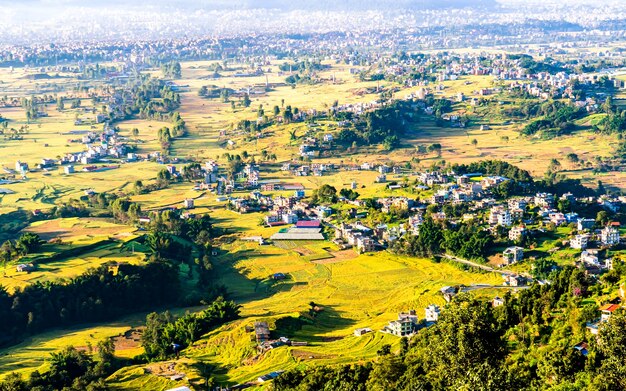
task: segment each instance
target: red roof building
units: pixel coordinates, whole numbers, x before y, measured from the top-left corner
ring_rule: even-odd
[[[296,227],[299,228],[320,228],[321,224],[319,220],[301,220],[296,223]]]

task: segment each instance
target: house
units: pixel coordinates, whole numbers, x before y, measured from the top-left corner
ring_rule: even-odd
[[[16,271],[19,272],[26,272],[28,273],[35,270],[36,269],[34,265],[32,264],[20,264],[16,266]]]
[[[259,383],[263,383],[267,381],[269,381],[275,379],[283,373],[285,371],[280,370],[279,371],[275,371],[259,377],[257,380]]]
[[[69,165],[64,167],[64,173],[68,175],[74,173],[75,171],[75,169],[73,165]]]
[[[586,327],[591,334],[597,335],[599,330],[599,326],[603,323],[607,322],[610,318],[615,310],[621,307],[619,304],[614,304],[610,303],[602,306],[599,309],[601,313],[600,318],[593,322],[586,323]]]
[[[440,289],[440,291],[443,295],[445,300],[448,302],[450,302],[457,292],[455,287],[448,286],[444,286],[444,287]]]
[[[29,167],[27,163],[22,162],[18,160],[15,165],[15,171],[16,171],[21,174],[22,174],[28,171],[29,169]]]
[[[534,204],[541,207],[545,207],[550,208],[553,206],[554,202],[554,196],[550,193],[537,193],[534,198]]]
[[[372,238],[366,237],[358,237],[356,240],[356,246],[359,252],[363,253],[375,251],[376,247],[376,243]]]
[[[566,223],[567,219],[566,219],[564,214],[559,212],[555,212],[557,213],[550,213],[549,216],[550,221],[556,225],[557,226],[559,226]]]
[[[588,243],[589,239],[589,235],[585,234],[579,234],[570,240],[570,247],[575,249],[579,249],[583,250],[587,248]]]
[[[607,226],[601,230],[600,236],[600,240],[603,245],[608,246],[613,246],[619,244],[620,238],[619,231],[615,228],[611,226]]]
[[[495,206],[491,208],[490,212],[489,221],[488,219],[490,225],[494,225],[505,226],[505,227],[510,226],[512,222],[510,212],[504,206],[498,205],[500,206]]]
[[[581,342],[574,346],[574,350],[575,349],[580,352],[583,356],[587,356],[588,354],[588,344],[585,342]]]
[[[600,264],[598,256],[598,252],[594,250],[585,250],[581,252],[580,260],[581,262],[587,265],[598,267],[600,267]]]
[[[503,277],[505,282],[503,283],[506,285],[514,287],[522,286],[526,285],[526,278],[522,276],[516,275],[504,275]]]
[[[504,305],[505,303],[504,299],[499,297],[500,296],[496,296],[492,301],[492,306],[494,307],[498,307]]]
[[[194,199],[185,199],[183,202],[183,207],[187,209],[193,209],[194,207]]]
[[[580,218],[577,221],[577,230],[580,231],[587,230],[593,228],[595,224],[595,220],[594,219]]]
[[[318,216],[318,217],[323,218],[328,217],[333,213],[332,208],[331,208],[327,206],[321,205],[317,207],[316,212]]]
[[[359,328],[354,330],[354,335],[358,337],[362,336],[368,333],[372,332],[373,331],[369,328]]]
[[[523,258],[523,249],[522,247],[512,246],[514,247],[509,247],[505,249],[503,253],[504,263],[506,265],[510,265],[518,262],[522,260]]]
[[[436,305],[432,304],[425,308],[425,320],[428,322],[437,322],[440,314],[440,307]]]
[[[417,329],[418,319],[415,310],[411,310],[407,313],[400,313],[397,320],[391,321],[383,330],[383,331],[400,337],[407,336],[414,334]]]
[[[613,312],[620,308],[620,304],[606,304],[599,308],[599,309],[601,313],[600,322],[604,322],[608,321],[611,316],[612,316]]]
[[[523,226],[516,226],[511,228],[508,234],[509,240],[514,241],[516,242],[521,240],[526,234],[526,228]]]
[[[269,327],[267,322],[262,321],[260,322],[255,322],[254,327],[255,335],[257,343],[261,343],[269,340],[270,336]]]

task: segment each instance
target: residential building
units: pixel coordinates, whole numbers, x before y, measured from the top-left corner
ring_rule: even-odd
[[[588,244],[589,236],[590,235],[584,234],[579,234],[570,240],[570,247],[576,249],[586,249]]]
[[[504,250],[503,255],[504,264],[506,265],[510,265],[518,262],[522,260],[523,258],[523,249],[522,247],[512,246],[514,247],[509,247]]]
[[[428,322],[437,322],[440,314],[440,307],[436,305],[432,304],[425,308],[425,320]]]
[[[400,337],[412,335],[417,330],[418,318],[416,314],[415,310],[411,310],[407,313],[400,313],[397,320],[392,321],[385,327],[383,331],[387,332]]]
[[[613,246],[619,244],[620,239],[619,230],[611,226],[607,226],[601,230],[600,236],[600,240],[603,245],[608,246]]]
[[[580,231],[587,230],[593,228],[595,224],[595,220],[594,219],[580,218],[577,221],[577,230]]]
[[[521,226],[515,226],[511,228],[508,235],[509,239],[509,240],[517,242],[521,240],[526,234],[527,232],[525,227],[520,225]]]

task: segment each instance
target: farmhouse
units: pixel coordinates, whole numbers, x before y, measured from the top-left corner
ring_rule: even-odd
[[[504,250],[503,255],[503,260],[505,265],[510,265],[518,262],[522,260],[523,258],[523,247],[514,246],[513,247],[509,247]]]
[[[428,322],[437,322],[441,311],[439,306],[432,304],[425,308],[425,320]]]
[[[262,343],[269,340],[270,339],[270,335],[268,323],[264,321],[259,321],[261,322],[255,322],[254,327],[255,335],[257,343]]]
[[[28,273],[35,270],[37,268],[32,264],[20,264],[16,266],[16,271],[19,272],[26,272]]]
[[[418,318],[416,314],[415,310],[411,310],[407,313],[400,313],[397,320],[391,321],[383,330],[383,331],[400,337],[407,336],[414,334],[417,330]]]
[[[354,335],[359,337],[371,332],[373,331],[369,328],[359,328],[354,330]]]

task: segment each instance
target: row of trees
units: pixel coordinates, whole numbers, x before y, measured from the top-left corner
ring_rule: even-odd
[[[0,345],[15,342],[26,334],[32,334],[54,327],[74,325],[80,323],[110,320],[115,317],[160,305],[172,303],[178,299],[179,285],[178,271],[168,263],[156,260],[144,266],[120,265],[115,273],[105,266],[90,270],[84,274],[73,278],[66,283],[56,282],[36,282],[23,288],[17,288],[12,294],[0,286]]]

